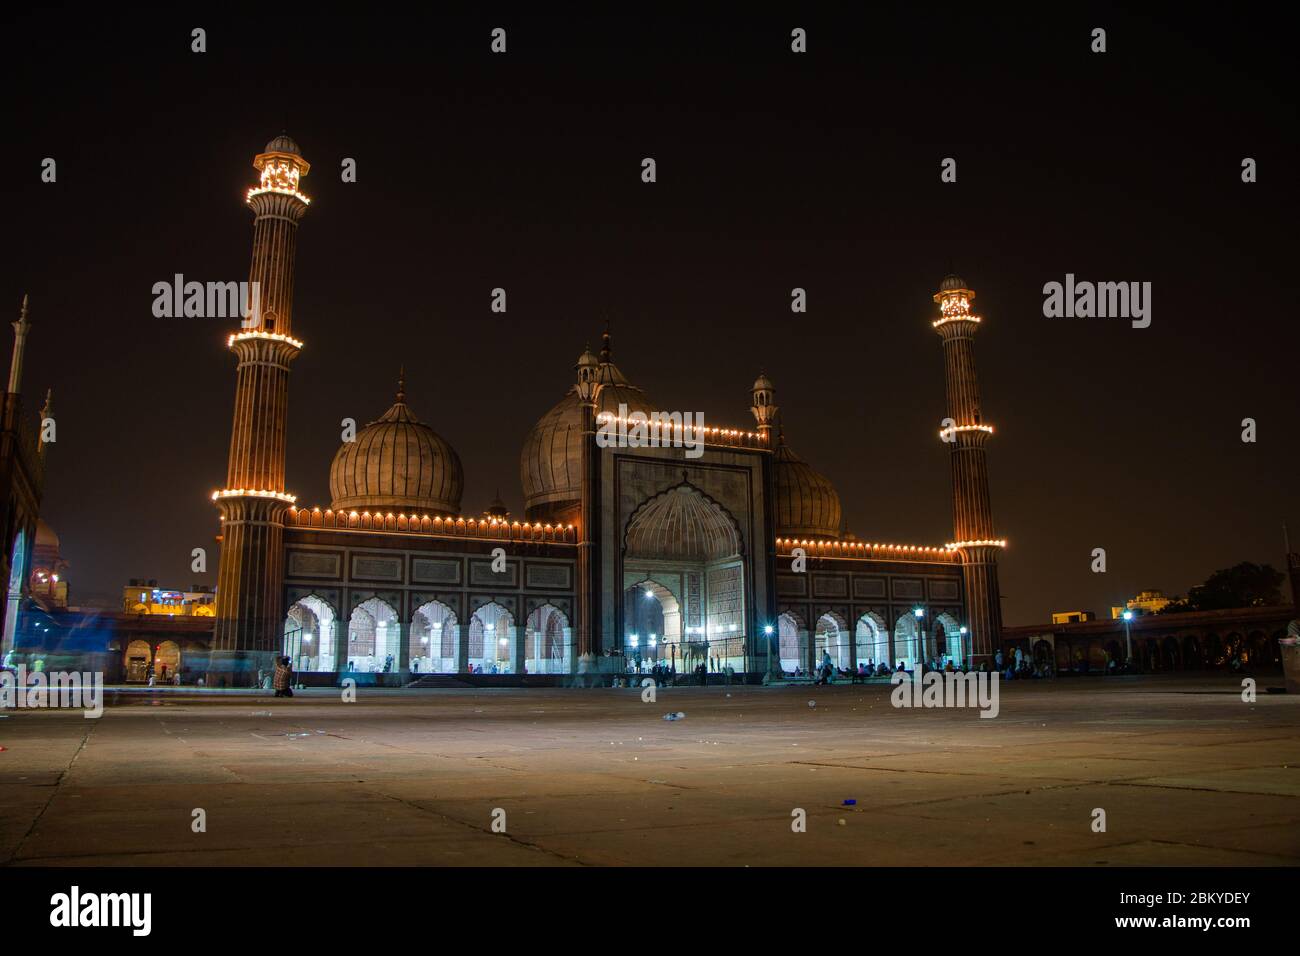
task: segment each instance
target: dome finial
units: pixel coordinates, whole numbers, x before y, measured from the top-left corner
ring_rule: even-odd
[[[399,383],[396,398],[396,403],[401,404],[405,404],[405,378],[404,363],[399,368]]]
[[[602,364],[610,364],[612,355],[610,327],[610,321],[607,317],[605,320],[605,328],[602,337],[602,348],[600,354],[600,360]]]

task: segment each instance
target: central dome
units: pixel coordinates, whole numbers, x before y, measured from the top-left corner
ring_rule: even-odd
[[[581,501],[582,408],[575,386],[532,427],[524,442],[520,457],[520,472],[525,501],[525,513],[528,520],[547,520],[559,517]],[[612,363],[608,332],[606,331],[595,380],[602,386],[597,397],[596,415],[608,412],[616,416],[624,404],[628,413],[639,411],[649,414],[653,409],[644,392],[630,383],[617,366]]]
[[[336,454],[330,469],[331,508],[336,511],[396,511],[409,514],[459,515],[464,482],[462,465],[454,449],[430,427],[419,421],[405,403],[404,381],[399,387],[395,403],[383,416],[363,427],[351,442],[345,442]]]

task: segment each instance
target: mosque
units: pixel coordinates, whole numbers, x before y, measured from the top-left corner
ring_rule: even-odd
[[[773,382],[763,374],[752,385],[752,425],[704,428],[699,449],[685,454],[674,423],[643,424],[663,409],[616,364],[608,330],[599,353],[583,351],[572,370],[555,369],[556,404],[538,419],[523,441],[519,467],[526,512],[515,518],[497,501],[480,517],[461,514],[466,474],[455,449],[419,416],[401,381],[390,407],[341,445],[329,469],[329,507],[299,503],[284,484],[289,368],[303,346],[292,320],[295,237],[311,201],[300,188],[311,167],[292,138],[281,134],[253,160],[260,178],[246,195],[255,220],[250,280],[260,287],[260,311],[227,338],[238,364],[227,482],[211,495],[221,514],[222,542],[208,671],[220,683],[245,684],[276,655],[287,655],[307,682],[330,683],[359,674],[380,684],[402,684],[436,675],[604,675],[664,662],[681,673],[699,666],[770,679],[811,667],[827,653],[840,668],[951,658],[977,665],[992,655],[1001,633],[996,537],[989,504],[985,450],[994,429],[982,417],[972,347],[981,319],[970,310],[976,293],[952,274],[939,285],[932,324],[943,345],[949,413],[938,436],[951,450],[954,539],[928,546],[865,542],[844,532],[838,492],[786,439]],[[598,429],[621,417],[659,441],[597,442]]]

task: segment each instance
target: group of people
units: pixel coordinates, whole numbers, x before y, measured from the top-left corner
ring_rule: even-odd
[[[904,673],[915,671],[922,673],[930,672],[963,673],[969,669],[964,662],[953,658],[923,660],[910,667],[905,660],[900,660],[893,666],[883,660],[878,662],[871,658],[859,662],[854,670],[836,667],[828,652],[824,652],[816,667],[810,672],[805,672],[802,667],[796,667],[794,677],[813,676],[816,684],[829,684],[835,679],[886,677],[895,672]],[[976,669],[982,672],[996,671],[1006,680],[1052,677],[1050,667],[1046,664],[1035,665],[1018,647],[1013,655],[1004,656],[1001,650],[996,652],[992,669],[986,660]]]
[[[675,683],[676,677],[676,670],[675,665],[671,665],[663,662],[658,662],[650,669],[650,675],[654,680],[656,685],[660,686],[669,685]]]
[[[388,673],[394,670],[396,662],[393,654],[387,654],[384,659],[381,669],[377,672]],[[349,660],[347,666],[347,671],[354,672],[357,670],[355,660]]]
[[[994,663],[996,671],[1001,675],[1004,680],[1049,678],[1053,676],[1048,664],[1044,663],[1035,664],[1018,646],[1012,655],[1004,655],[1000,648],[994,655]]]

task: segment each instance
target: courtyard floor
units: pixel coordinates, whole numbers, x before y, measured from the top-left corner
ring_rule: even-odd
[[[655,703],[643,703],[637,689],[362,691],[356,703],[343,703],[338,691],[300,692],[297,697],[130,695],[92,721],[75,712],[7,710],[0,722],[0,864],[17,865],[1149,865],[1294,865],[1300,862],[1300,696],[1266,693],[1279,679],[1261,678],[1257,703],[1242,702],[1239,679],[1217,675],[1004,683],[997,719],[980,719],[977,710],[892,708],[888,686],[661,688]],[[806,811],[806,832],[792,832],[794,810]],[[205,811],[206,832],[192,832],[195,809]],[[1092,831],[1096,808],[1105,810],[1106,832]],[[504,811],[505,833],[492,829],[496,810]]]

